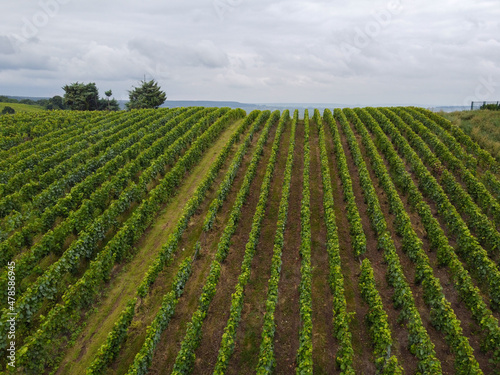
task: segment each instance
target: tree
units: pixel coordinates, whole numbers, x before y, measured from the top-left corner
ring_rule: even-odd
[[[112,111],[116,111],[120,109],[118,102],[114,99],[110,100],[110,98],[112,95],[112,90],[109,90],[105,92],[107,102],[105,103],[106,107],[105,110]]]
[[[48,110],[63,110],[67,108],[65,104],[64,103],[64,99],[60,96],[55,96],[50,99],[47,102],[44,107]]]
[[[95,83],[85,84],[76,82],[70,85],[63,86],[65,92],[64,97],[64,103],[70,110],[92,111],[99,109],[99,95],[98,90]]]
[[[9,114],[15,114],[15,110],[11,107],[9,106],[5,106],[1,112],[2,115]]]
[[[126,105],[128,109],[157,108],[166,101],[166,94],[161,89],[157,82],[156,83],[154,79],[150,81],[143,80],[140,87],[134,87],[134,89],[129,92],[129,97],[130,101]]]
[[[112,93],[112,89],[105,92],[107,99],[100,99],[98,90],[95,83],[84,84],[76,82],[70,85],[63,86],[65,92],[63,105],[71,110],[93,111],[98,110],[105,110],[116,111],[120,110],[119,103],[114,99],[110,100]],[[49,108],[53,110],[58,108]]]

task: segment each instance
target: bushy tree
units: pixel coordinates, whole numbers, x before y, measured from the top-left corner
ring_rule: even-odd
[[[9,114],[15,114],[15,110],[11,107],[9,106],[5,106],[1,112],[2,115]]]
[[[120,109],[118,102],[114,99],[110,100],[112,93],[111,89],[105,92],[107,99],[100,99],[98,90],[95,83],[91,83],[85,84],[76,82],[70,85],[67,85],[62,88],[65,90],[64,101],[63,105],[71,110],[93,111],[98,110],[105,110],[116,111]],[[51,109],[57,109],[56,107]]]
[[[95,83],[91,83],[85,84],[76,82],[70,85],[63,86],[63,90],[65,91],[64,98],[64,103],[70,110],[92,111],[99,109],[99,95],[98,90]]]
[[[109,99],[112,95],[112,90],[105,91],[106,99],[102,99],[100,100],[100,104],[101,110],[116,111],[120,110],[119,103],[115,100],[117,99]]]
[[[50,99],[47,102],[44,107],[49,110],[62,110],[67,109],[66,105],[64,103],[64,99],[60,96],[55,96]]]
[[[166,94],[161,89],[157,82],[156,83],[154,79],[150,81],[141,80],[141,85],[138,87],[134,87],[134,89],[129,92],[129,101],[126,105],[128,109],[157,108],[166,101]]]
[[[488,104],[484,103],[480,108],[482,110],[486,109],[487,110],[500,110],[500,105],[498,104]]]

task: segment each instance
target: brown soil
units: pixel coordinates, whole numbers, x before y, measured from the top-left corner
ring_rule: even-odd
[[[285,229],[284,244],[282,251],[282,257],[281,276],[278,288],[278,302],[275,313],[276,330],[274,340],[274,348],[276,363],[276,374],[287,374],[295,371],[297,353],[299,346],[300,315],[299,306],[299,287],[301,280],[301,260],[300,255],[301,233],[301,207],[304,160],[303,156],[304,148],[304,131],[303,122],[298,122],[296,130],[296,141],[294,155],[287,221]]]

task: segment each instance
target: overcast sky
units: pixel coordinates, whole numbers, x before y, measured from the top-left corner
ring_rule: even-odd
[[[229,100],[258,103],[338,103],[354,105],[404,104],[427,105],[461,105],[471,100],[500,100],[500,6],[497,0],[456,1],[436,0],[279,1],[275,0],[144,0],[140,1],[124,0],[3,0],[0,16],[0,94],[35,96],[63,95],[62,85],[74,82],[96,82],[101,94],[111,88],[116,99],[128,99],[128,91],[145,77],[157,79],[170,100]]]

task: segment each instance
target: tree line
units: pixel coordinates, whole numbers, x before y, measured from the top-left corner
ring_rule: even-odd
[[[62,87],[65,93],[63,97],[57,95],[49,99],[44,98],[39,100],[10,98],[6,96],[0,96],[0,102],[7,103],[17,103],[31,105],[37,105],[49,110],[68,110],[91,111],[116,111],[120,110],[120,106],[117,100],[112,97],[112,90],[105,91],[105,97],[100,97],[98,88],[95,83],[82,83],[76,82]],[[128,110],[134,109],[157,108],[164,103],[166,99],[166,95],[156,81],[153,79],[149,81],[142,80],[140,85],[129,91],[129,102],[125,104]],[[1,114],[11,114],[16,112],[10,107],[4,107],[7,109]]]

